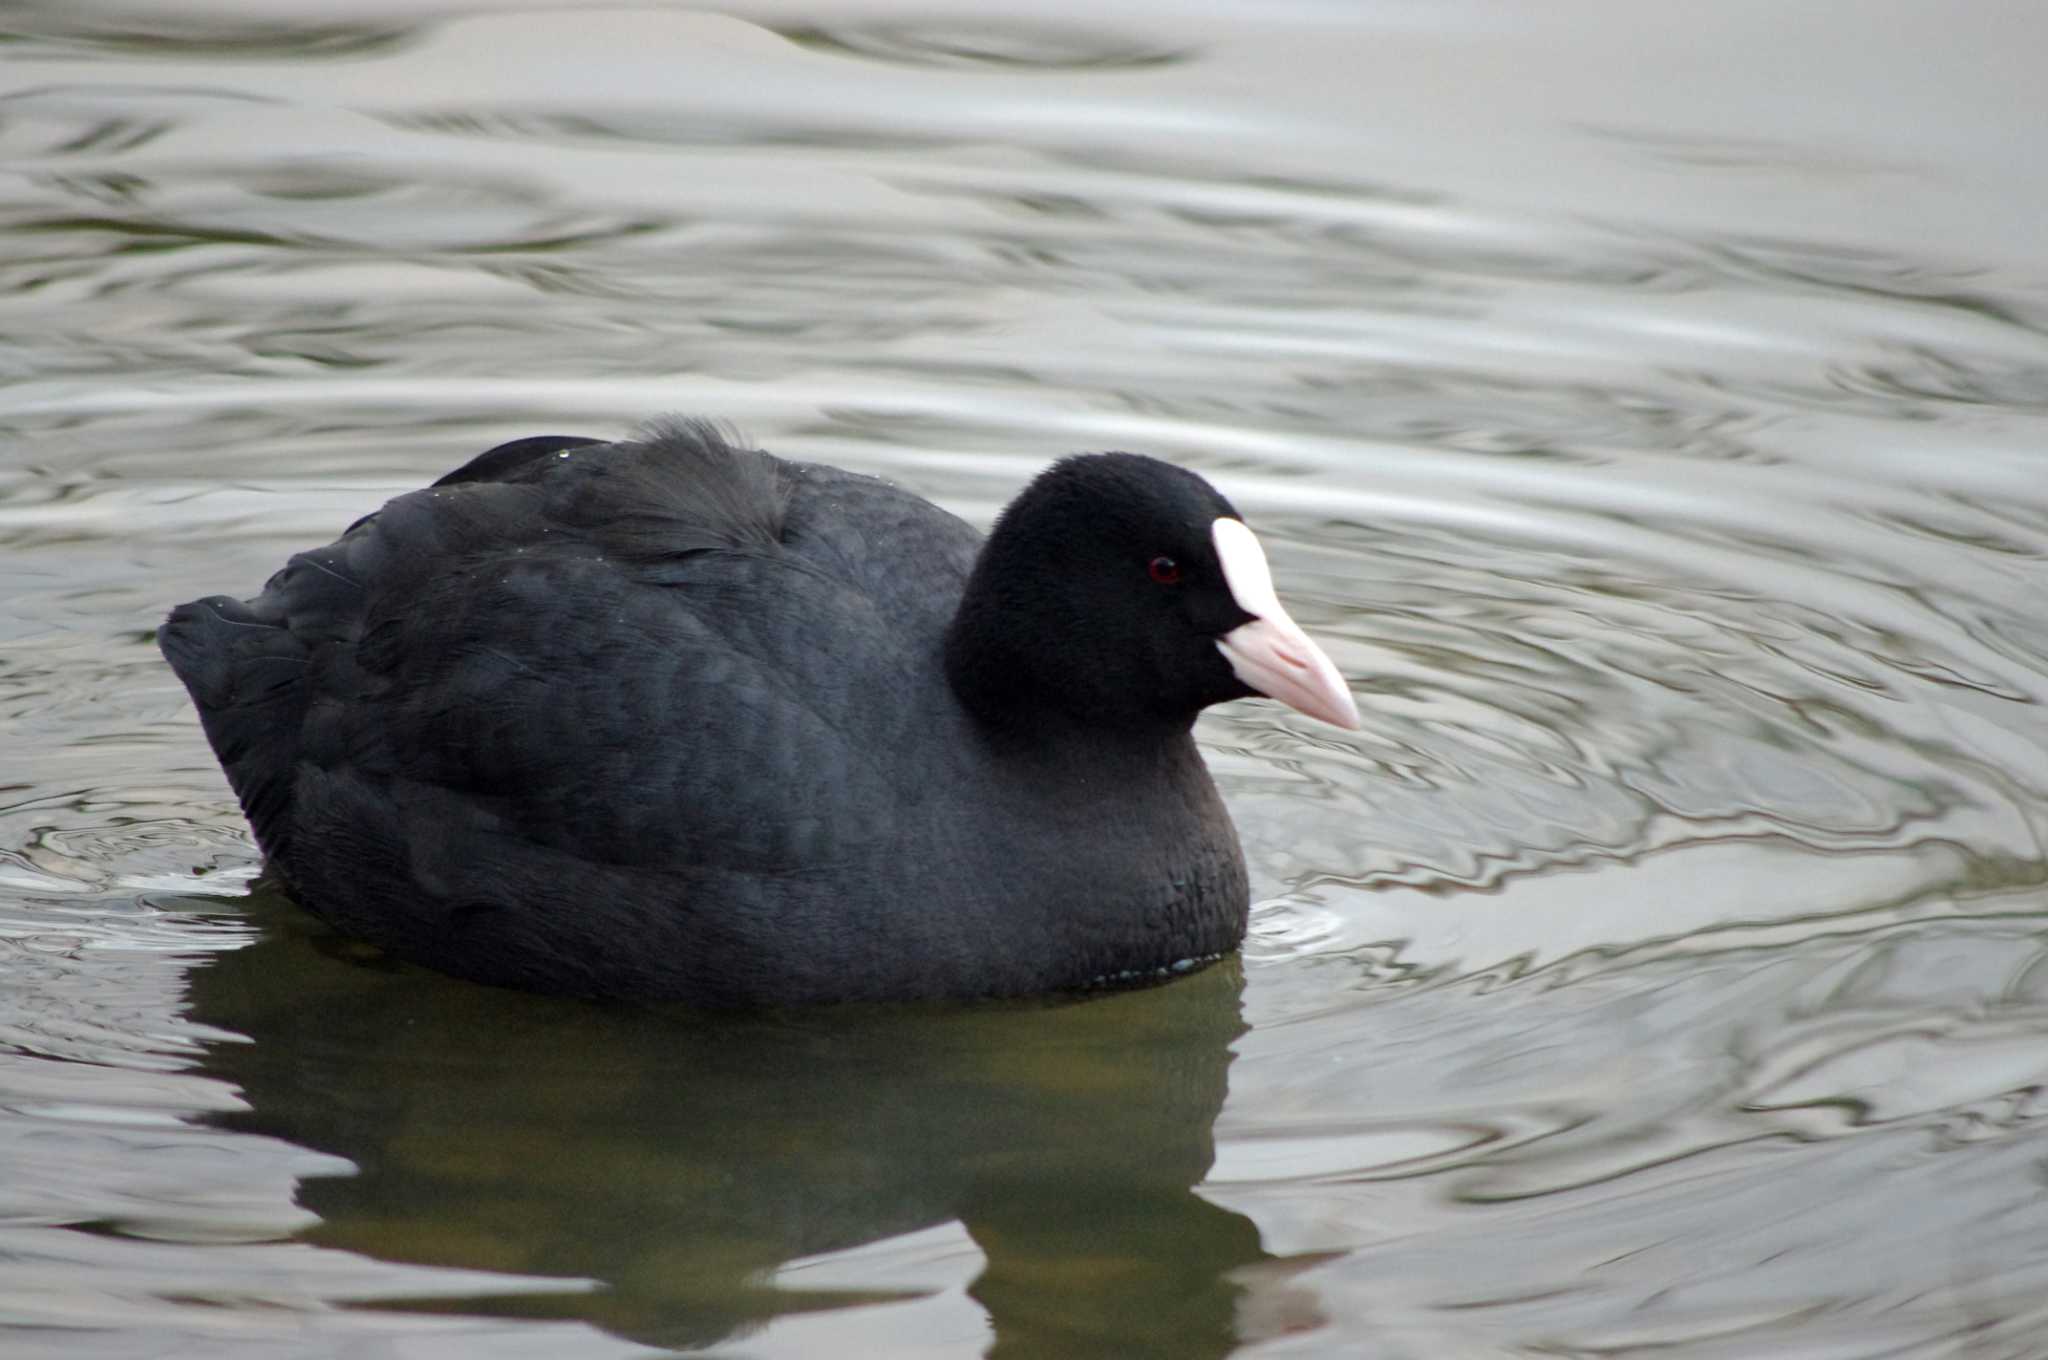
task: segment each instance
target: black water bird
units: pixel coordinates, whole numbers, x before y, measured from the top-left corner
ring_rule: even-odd
[[[1358,719],[1343,678],[1279,605],[1260,546],[1230,504],[1197,474],[1126,452],[1067,457],[1031,482],[987,535],[888,482],[739,447],[706,423],[670,422],[619,444],[551,435],[503,445],[355,523],[334,543],[297,555],[250,601],[215,596],[176,608],[159,635],[274,871],[300,903],[341,930],[440,971],[517,988],[717,1007],[1018,995],[1170,975],[1235,949],[1246,929],[1248,879],[1234,828],[1189,733],[1206,705],[1261,694],[1347,728]]]

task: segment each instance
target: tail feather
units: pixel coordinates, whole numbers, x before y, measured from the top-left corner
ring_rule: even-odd
[[[158,646],[193,698],[206,733],[266,854],[276,861],[285,857],[289,833],[293,775],[306,703],[307,649],[279,620],[264,617],[253,604],[218,595],[174,608],[158,634]]]

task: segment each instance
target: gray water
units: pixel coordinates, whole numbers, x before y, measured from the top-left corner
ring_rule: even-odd
[[[728,1356],[2048,1356],[2048,333],[2047,12],[2028,4],[1289,3],[997,6],[752,3],[716,15],[664,6],[16,2],[0,8],[0,1315],[6,1356],[612,1357],[691,1346]],[[769,449],[888,476],[982,520],[1051,456],[1114,446],[1171,457],[1210,474],[1263,530],[1284,593],[1356,684],[1366,729],[1343,735],[1258,703],[1212,713],[1200,732],[1248,847],[1258,905],[1241,966],[1084,1004],[707,1022],[522,998],[419,974],[328,936],[262,884],[248,832],[149,633],[171,602],[254,587],[287,555],[499,440],[552,430],[612,437],[672,410],[729,419]]]

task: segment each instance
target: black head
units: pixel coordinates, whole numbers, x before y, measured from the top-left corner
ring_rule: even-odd
[[[1221,644],[1270,614],[1286,621],[1270,591],[1246,590],[1247,575],[1265,576],[1262,555],[1253,574],[1239,564],[1228,577],[1219,550],[1218,520],[1241,521],[1234,507],[1200,476],[1155,459],[1123,452],[1065,458],[1041,475],[1002,513],[978,559],[948,637],[947,667],[955,691],[984,720],[1008,726],[1053,713],[1091,727],[1184,730],[1205,706],[1270,690],[1248,683]],[[1327,669],[1328,663],[1289,621],[1286,625]],[[1253,544],[1248,532],[1223,541]]]

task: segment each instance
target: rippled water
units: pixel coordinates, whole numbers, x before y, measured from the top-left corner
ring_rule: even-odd
[[[1025,21],[970,3],[616,7],[130,3],[0,8],[0,990],[0,1338],[8,1356],[612,1356],[694,1345],[733,1355],[2048,1356],[2048,478],[2048,161],[2038,8],[1871,3],[1066,5]],[[1246,841],[1260,901],[1242,967],[1080,1005],[705,1023],[516,997],[396,968],[322,932],[260,886],[249,836],[149,632],[170,602],[257,585],[284,556],[500,439],[555,429],[609,436],[675,409],[732,419],[769,448],[888,475],[983,519],[1051,455],[1114,446],[1167,455],[1209,473],[1265,530],[1283,586],[1359,688],[1367,729],[1343,735],[1249,704],[1201,729]]]

